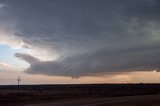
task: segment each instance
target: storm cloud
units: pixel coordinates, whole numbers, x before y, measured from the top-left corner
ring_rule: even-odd
[[[4,29],[13,33],[13,36],[17,37],[23,41],[23,48],[34,51],[39,54],[36,58],[30,51],[30,54],[16,53],[15,56],[29,63],[30,67],[24,71],[27,73],[59,76],[66,76],[75,77],[91,75],[102,74],[109,72],[119,72],[126,71],[124,72],[137,71],[147,71],[158,70],[159,68],[160,56],[159,58],[160,50],[160,1],[158,0],[95,0],[61,0],[63,1],[55,0],[12,0],[4,0],[1,4],[3,3],[3,7],[0,8],[0,21],[4,26],[0,26]],[[46,59],[41,60],[41,55],[52,59],[48,60]]]
[[[24,71],[28,72],[26,73],[37,74],[53,75],[58,76],[67,76],[75,78],[77,78],[81,76],[90,76],[98,74],[105,74],[108,72],[122,72],[141,71],[154,71],[154,70],[158,71],[159,69],[159,65],[160,59],[159,55],[160,51],[159,46],[160,45],[153,47],[142,47],[129,49],[120,51],[110,52],[109,52],[104,49],[97,51],[93,53],[86,53],[82,55],[78,55],[70,56],[64,59],[60,59],[56,61],[40,61],[34,57],[30,56],[26,54],[22,54],[18,53],[14,55],[23,60],[28,62],[30,64],[30,68]]]

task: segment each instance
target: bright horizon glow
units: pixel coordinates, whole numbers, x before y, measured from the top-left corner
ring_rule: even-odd
[[[95,76],[91,76],[81,77],[77,79],[73,79],[69,77],[50,76],[42,75],[36,75],[26,74],[22,72],[17,71],[3,72],[1,70],[0,75],[1,79],[0,81],[0,85],[16,85],[17,83],[16,79],[17,79],[18,76],[21,76],[22,80],[21,83],[22,85],[35,84],[99,84],[116,83],[114,84],[119,83],[119,84],[122,83],[160,83],[160,77],[159,79],[160,74],[154,71],[148,72],[137,72],[121,73],[113,75]],[[150,76],[154,77],[154,79],[150,77]]]

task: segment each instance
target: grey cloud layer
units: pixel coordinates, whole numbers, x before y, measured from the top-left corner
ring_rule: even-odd
[[[69,0],[65,1],[53,0],[12,0],[7,0],[2,3],[6,4],[3,10],[3,14],[0,14],[0,21],[6,22],[14,22],[14,28],[10,27],[7,29],[14,29],[14,35],[22,38],[25,43],[51,53],[59,55],[59,59],[54,61],[41,61],[32,56],[24,54],[16,54],[16,57],[20,58],[26,61],[30,64],[30,68],[27,69],[26,72],[31,73],[64,76],[70,76],[75,77],[87,75],[93,75],[101,73],[116,71],[122,71],[153,70],[159,67],[159,60],[160,60],[158,56],[159,52],[160,38],[160,28],[159,23],[160,15],[160,1],[158,0],[97,0]]]
[[[102,74],[109,72],[122,72],[139,71],[148,71],[159,70],[159,65],[160,59],[159,54],[160,52],[159,45],[155,46],[147,47],[141,47],[129,49],[121,51],[112,52],[108,52],[104,49],[90,54],[77,55],[68,57],[68,58],[57,61],[40,61],[37,59],[31,56],[24,54],[18,54],[20,53],[15,54],[16,57],[21,58],[21,59],[30,63],[30,67],[26,71],[27,73],[36,74],[54,75],[57,76],[68,76],[76,78],[82,76],[87,76],[96,75],[97,73]]]

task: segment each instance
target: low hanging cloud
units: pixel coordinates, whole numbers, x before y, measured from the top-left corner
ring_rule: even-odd
[[[13,66],[5,62],[1,61],[0,62],[1,69],[3,67],[4,67],[8,68]]]
[[[6,0],[2,3],[6,6],[0,9],[0,39],[2,34],[8,32],[12,33],[15,37],[16,43],[20,38],[20,46],[30,51],[25,53],[27,54],[16,53],[15,56],[29,63],[30,67],[24,71],[33,74],[41,74],[57,76],[64,76],[77,77],[91,75],[103,74],[109,72],[120,72],[124,71],[128,72],[133,71],[150,71],[159,69],[160,57],[159,59],[160,45],[160,1],[158,0],[99,0],[69,0],[65,1],[53,0],[13,0]],[[1,41],[10,42],[6,40],[3,36]],[[13,46],[14,43],[8,44]]]
[[[0,72],[2,72],[10,70],[14,67],[10,64],[0,60]]]
[[[160,59],[159,55],[160,51],[159,45],[158,45],[154,47],[146,47],[148,48],[141,47],[129,49],[121,51],[112,52],[108,52],[104,49],[93,53],[88,53],[81,55],[77,56],[71,56],[61,60],[49,61],[40,61],[36,58],[26,54],[18,54],[20,53],[15,54],[16,57],[21,59],[29,63],[30,67],[24,71],[27,73],[34,74],[41,74],[57,76],[65,76],[77,78],[81,76],[90,76],[100,74],[107,74],[107,72],[123,72],[142,71],[148,71],[159,70],[159,65]]]

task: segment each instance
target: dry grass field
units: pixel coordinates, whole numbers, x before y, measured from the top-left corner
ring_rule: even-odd
[[[27,85],[13,86],[15,85],[7,86],[0,86],[0,106],[160,106],[160,85],[158,84],[76,84],[78,85],[73,84],[71,85]]]
[[[57,101],[55,102],[53,101],[49,103],[43,103],[35,104],[25,105],[28,106],[160,106],[160,95],[142,95],[140,96],[132,96],[120,97],[116,97],[100,98],[95,98],[77,99],[73,99],[61,101]]]

